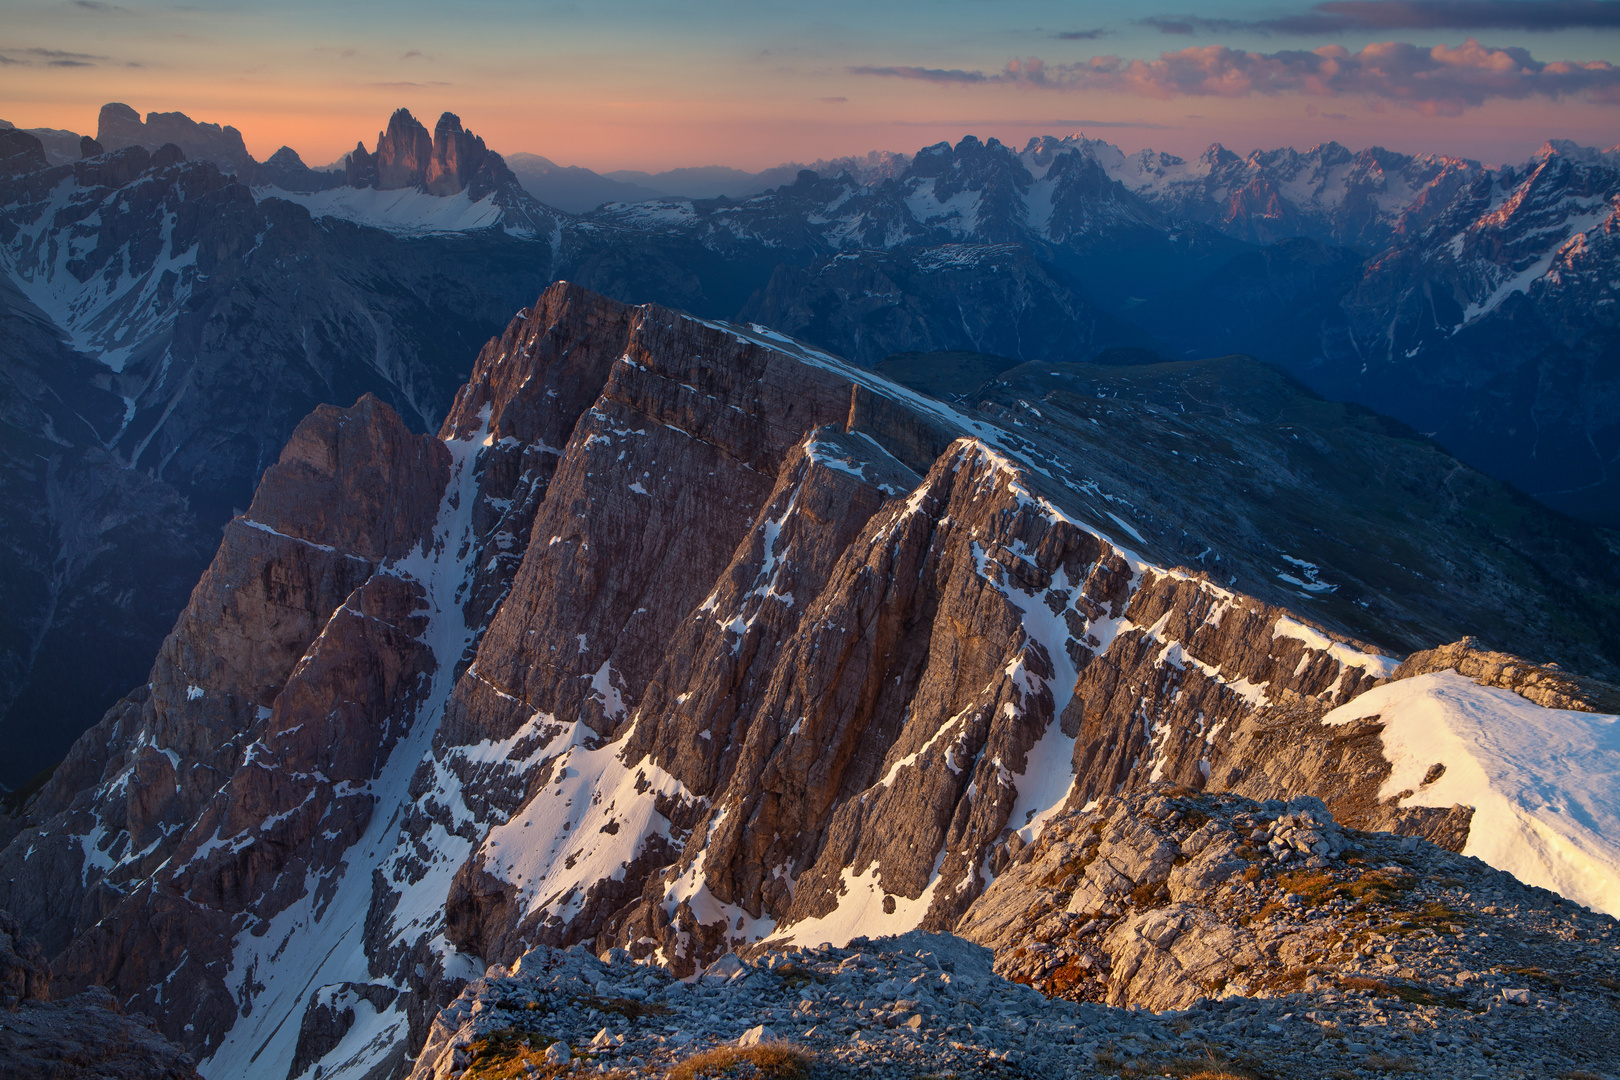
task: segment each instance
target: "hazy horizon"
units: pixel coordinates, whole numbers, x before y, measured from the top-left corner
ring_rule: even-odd
[[[109,100],[238,127],[258,159],[290,144],[310,164],[330,163],[361,140],[369,146],[394,107],[406,106],[428,123],[448,109],[501,153],[527,152],[601,172],[720,165],[754,171],[787,162],[920,147],[970,134],[1020,145],[1031,136],[1083,130],[1131,152],[1147,147],[1191,158],[1216,141],[1236,151],[1326,142],[1502,161],[1521,161],[1551,136],[1604,147],[1620,141],[1620,4],[1613,0],[1339,0],[1251,5],[1228,0],[1192,6],[1170,2],[1121,14],[1118,5],[1048,0],[909,0],[879,7],[840,0],[810,8],[767,1],[677,5],[647,0],[608,0],[583,8],[567,3],[477,0],[453,12],[419,2],[349,5],[216,3],[198,11],[132,0],[39,0],[9,5],[7,45],[0,47],[0,116],[16,125],[93,132],[98,107]]]

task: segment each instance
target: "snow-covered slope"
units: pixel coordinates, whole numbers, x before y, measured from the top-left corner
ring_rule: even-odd
[[[374,188],[340,187],[313,193],[294,193],[275,188],[260,188],[255,193],[262,198],[279,198],[305,207],[315,217],[333,217],[407,236],[415,236],[462,232],[504,225],[504,214],[493,193],[475,201],[465,191],[446,196],[435,195],[414,189],[379,190]]]
[[[1458,804],[1474,808],[1465,853],[1531,884],[1542,886],[1598,911],[1620,915],[1620,716],[1543,708],[1506,689],[1478,685],[1454,672],[1439,672],[1379,686],[1323,717],[1324,724],[1339,725],[1374,716],[1384,725],[1380,738],[1392,769],[1379,794],[1408,806],[1448,807]]]
[[[197,271],[197,233],[193,221],[197,201],[208,199],[217,187],[204,181],[183,185],[177,182],[184,168],[172,159],[148,164],[150,156],[138,148],[102,159],[98,167],[63,166],[36,175],[38,182],[20,188],[6,215],[13,228],[0,250],[0,265],[27,298],[52,319],[76,350],[95,356],[115,372],[121,371],[133,356],[155,348],[186,306]]]

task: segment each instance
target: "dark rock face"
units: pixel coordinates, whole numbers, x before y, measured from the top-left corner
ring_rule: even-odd
[[[153,1022],[144,1015],[125,1016],[116,999],[104,988],[96,985],[71,998],[50,1002],[51,975],[40,944],[24,937],[18,923],[6,912],[0,910],[0,1004],[8,1008],[0,1028],[0,1061],[5,1064],[6,1076],[26,1080],[59,1080],[66,1077],[96,1077],[111,1080],[197,1080],[191,1057],[153,1031]]]
[[[253,169],[256,164],[247,150],[240,132],[232,126],[194,121],[181,112],[148,113],[144,124],[134,109],[121,103],[103,105],[98,120],[98,129],[95,141],[110,151],[138,145],[152,152],[167,144],[177,145],[190,160],[204,160],[212,162],[228,173]]]
[[[892,353],[958,351],[1077,360],[1114,346],[1152,348],[1154,339],[1134,325],[1103,312],[1051,266],[1043,264],[1023,245],[955,245],[840,254],[803,269],[783,264],[768,284],[740,313],[741,319],[770,326],[809,342],[847,354],[859,363],[874,367]]]
[[[338,170],[322,171],[310,169],[291,147],[282,146],[262,166],[259,175],[276,187],[286,191],[299,192],[312,192],[326,190],[345,185],[346,173]]]
[[[39,943],[23,936],[20,924],[5,911],[0,911],[0,1004],[11,1008],[23,1002],[49,1000],[51,973],[42,948]]]
[[[0,494],[0,600],[14,613],[0,630],[0,736],[7,748],[3,781],[16,788],[60,760],[83,729],[145,677],[156,648],[171,627],[217,543],[174,485],[129,468],[102,444],[121,424],[127,407],[117,394],[98,386],[104,368],[60,342],[50,323],[7,282],[0,282],[0,379],[7,388],[7,405],[0,412]]]
[[[0,177],[30,172],[44,168],[48,165],[43,146],[37,138],[26,132],[13,129],[0,130]]]
[[[423,586],[402,575],[375,575],[377,565],[404,557],[428,537],[447,478],[448,456],[439,441],[410,433],[389,407],[368,397],[350,410],[319,409],[298,428],[246,515],[230,522],[225,541],[160,655],[149,684],[114,708],[43,789],[31,809],[42,827],[25,831],[26,844],[7,848],[6,894],[53,947],[59,979],[70,988],[111,982],[126,1000],[161,1014],[171,1036],[208,1045],[236,1011],[225,980],[233,933],[267,920],[302,896],[366,829],[374,800],[363,791],[408,725],[409,708],[435,658],[421,639]],[[76,850],[61,847],[62,828],[95,830],[103,846]],[[65,899],[58,894],[64,878],[91,886]]]
[[[0,1059],[6,1063],[6,1075],[21,1080],[59,1080],[63,1078],[94,1077],[109,1080],[199,1080],[191,1056],[153,1030],[152,1021],[144,1015],[123,1015],[116,1001],[104,988],[94,987],[65,1000],[50,1002],[30,1002],[8,1015],[0,1032]]]

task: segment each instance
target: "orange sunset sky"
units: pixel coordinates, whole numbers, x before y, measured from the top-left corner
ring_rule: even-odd
[[[1041,0],[898,0],[891,4],[548,2],[160,4],[5,0],[0,48],[0,117],[19,126],[94,132],[98,108],[109,100],[236,126],[261,160],[286,143],[313,165],[328,164],[363,138],[369,147],[392,109],[404,105],[428,122],[447,109],[502,153],[525,151],[600,171],[719,164],[749,169],[879,149],[907,151],[970,133],[1020,144],[1030,136],[1083,130],[1132,150],[1147,146],[1193,156],[1214,140],[1237,150],[1324,141],[1466,155],[1492,163],[1521,160],[1550,136],[1609,146],[1620,136],[1620,3],[1462,0],[1303,4],[1170,3],[1163,9]]]

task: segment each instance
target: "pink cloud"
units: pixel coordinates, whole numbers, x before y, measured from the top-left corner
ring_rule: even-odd
[[[1386,99],[1433,114],[1454,115],[1493,98],[1584,97],[1595,101],[1620,103],[1620,68],[1607,62],[1536,61],[1526,49],[1488,47],[1471,38],[1455,48],[1443,45],[1430,48],[1399,42],[1371,44],[1356,53],[1336,44],[1315,49],[1256,53],[1212,44],[1163,53],[1155,60],[1129,60],[1116,56],[1099,56],[1082,63],[1048,65],[1038,58],[1014,60],[998,73],[913,67],[870,67],[851,69],[854,73],[969,85],[1014,84],[1053,89],[1120,92],[1161,99],[1185,96],[1242,97],[1257,94]]]

